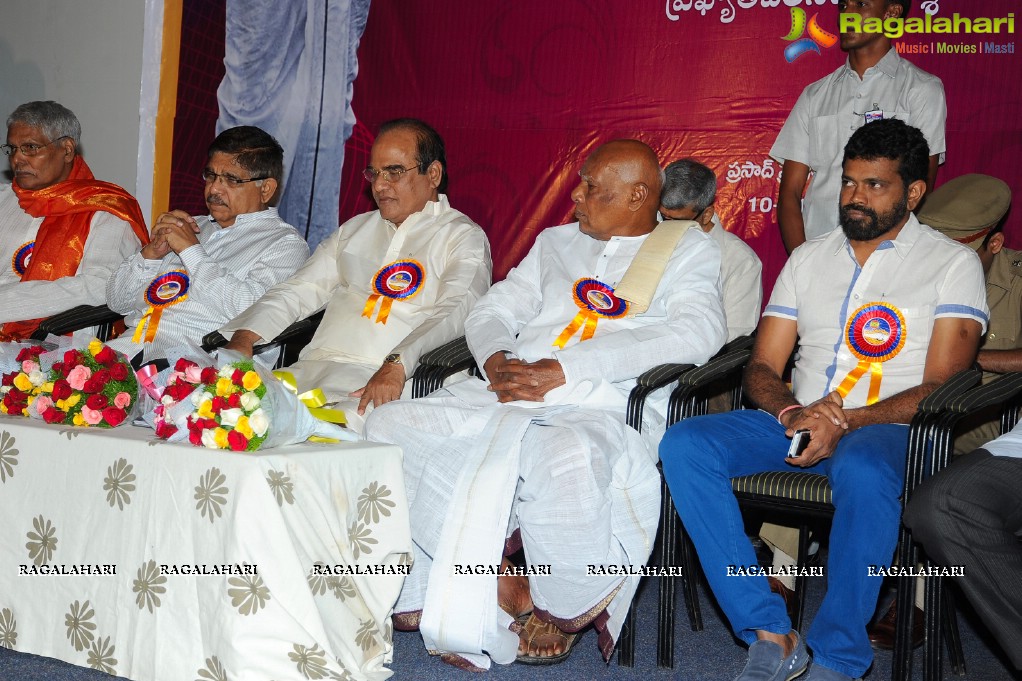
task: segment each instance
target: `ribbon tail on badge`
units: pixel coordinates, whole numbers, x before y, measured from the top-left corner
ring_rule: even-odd
[[[871,405],[879,401],[880,389],[882,378],[882,363],[878,362],[874,362],[860,361],[858,365],[845,377],[836,389],[840,396],[845,399],[859,380],[868,370],[870,374],[870,380],[867,398],[867,405]]]
[[[585,310],[580,310],[573,319],[564,329],[552,344],[560,349],[564,348],[567,342],[584,324],[588,324],[588,318],[589,316]]]
[[[382,300],[376,320],[376,323],[386,324],[390,313],[393,302],[392,298],[386,297]]]
[[[375,307],[377,301],[381,298],[380,294],[374,293],[369,296],[369,297],[363,310],[362,316],[368,318],[372,319],[372,314]]]

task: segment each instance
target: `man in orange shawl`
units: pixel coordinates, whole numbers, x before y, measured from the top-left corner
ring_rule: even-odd
[[[136,200],[121,187],[96,180],[83,158],[76,153],[80,142],[80,123],[72,112],[54,101],[37,101],[20,105],[7,119],[7,143],[0,147],[10,160],[14,183],[0,187],[0,341],[27,338],[45,317],[81,304],[100,305],[106,303],[106,282],[122,260],[149,241],[143,216]]]

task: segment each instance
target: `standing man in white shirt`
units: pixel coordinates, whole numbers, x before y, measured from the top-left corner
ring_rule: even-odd
[[[240,126],[223,131],[210,145],[203,174],[209,216],[194,217],[179,209],[161,214],[153,228],[149,244],[123,261],[107,285],[108,306],[126,316],[127,332],[109,344],[127,355],[137,364],[164,357],[166,351],[188,339],[197,342],[255,302],[267,289],[291,276],[309,257],[307,242],[270,207],[283,176],[283,151],[274,137],[254,126]]]
[[[443,140],[433,128],[417,119],[400,119],[384,123],[370,153],[370,165],[363,171],[379,210],[353,217],[318,247],[310,259],[293,277],[269,290],[259,301],[221,329],[231,348],[250,355],[257,341],[271,339],[290,324],[326,306],[324,318],[312,340],[289,370],[295,377],[300,392],[320,387],[328,400],[343,409],[349,426],[360,433],[366,410],[401,397],[421,355],[464,334],[464,321],[472,305],[490,285],[491,263],[487,236],[476,223],[449,205],[445,192],[447,184],[446,155]]]
[[[659,447],[664,474],[681,519],[693,542],[709,583],[735,634],[749,646],[747,667],[735,681],[791,681],[808,667],[807,644],[814,657],[805,681],[847,681],[861,678],[874,661],[866,627],[873,614],[883,577],[870,575],[869,565],[890,565],[897,541],[909,424],[920,401],[951,376],[973,363],[988,316],[982,268],[974,252],[923,225],[911,213],[924,193],[929,151],[923,133],[897,119],[875,122],[855,132],[845,147],[840,211],[841,230],[803,244],[792,254],[779,276],[759,326],[755,347],[744,375],[744,394],[758,408],[686,419],[670,428]],[[772,593],[748,538],[731,484],[733,477],[797,468],[826,476],[833,491],[834,514],[829,543],[827,591],[804,640],[793,628],[781,597]],[[786,459],[794,431],[809,430],[810,442],[801,454]],[[782,376],[797,341],[799,349],[789,389]],[[758,568],[735,575],[737,566]]]
[[[783,165],[777,212],[783,242],[789,253],[806,240],[827,234],[838,227],[837,207],[841,184],[841,161],[845,143],[856,129],[875,120],[897,118],[923,132],[931,152],[926,180],[928,189],[933,189],[939,163],[944,161],[946,108],[943,86],[939,78],[920,69],[899,56],[890,39],[882,33],[841,32],[840,48],[849,54],[846,63],[829,75],[805,88],[787,119],[769,154]],[[838,13],[860,15],[861,19],[907,17],[912,0],[839,0]]]
[[[755,252],[739,237],[725,229],[715,212],[716,178],[712,170],[693,159],[682,159],[669,164],[665,170],[665,183],[660,199],[659,214],[666,220],[694,220],[716,241],[721,251],[721,266],[720,283],[727,326],[729,342],[740,336],[750,334],[757,327],[762,304],[761,262]]]
[[[642,436],[625,423],[628,394],[641,373],[661,363],[704,363],[722,346],[726,333],[718,286],[720,251],[713,239],[698,228],[656,221],[663,176],[653,150],[637,140],[617,140],[597,148],[582,165],[579,184],[572,193],[577,223],[544,229],[523,261],[479,300],[466,323],[466,341],[487,380],[469,378],[427,398],[395,402],[374,412],[367,424],[367,438],[402,446],[415,553],[414,566],[395,609],[395,626],[420,629],[427,648],[457,666],[480,669],[496,663],[552,664],[566,659],[585,626],[597,628],[599,649],[609,658],[639,578],[616,568],[644,564],[651,552],[659,516],[660,478],[656,468],[655,443],[662,429],[667,397],[650,400],[645,412],[662,426],[644,428]],[[457,565],[498,565],[519,547],[539,573],[528,578],[459,572]]]
[[[53,101],[34,101],[19,106],[7,119],[7,140],[1,149],[9,158],[15,183],[0,186],[0,264],[0,341],[28,338],[43,318],[79,305],[101,305],[105,303],[107,281],[120,262],[148,240],[144,219],[136,200],[121,187],[96,180],[79,152],[81,124],[70,110]]]

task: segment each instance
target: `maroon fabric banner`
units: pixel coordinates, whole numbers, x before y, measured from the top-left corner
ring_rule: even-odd
[[[387,118],[417,116],[436,126],[447,142],[451,203],[481,224],[490,236],[497,279],[521,259],[541,229],[572,220],[571,196],[582,160],[596,145],[617,137],[635,137],[650,143],[665,164],[688,155],[708,164],[718,175],[718,211],[725,226],[745,239],[763,259],[767,295],[786,257],[775,221],[779,169],[766,153],[803,87],[836,69],[846,58],[837,46],[821,46],[808,27],[798,34],[799,15],[830,33],[837,33],[837,0],[585,0],[435,3],[424,0],[374,0],[359,52],[360,73],[355,85],[353,106],[360,123],[347,147],[340,213],[343,220],[372,206],[358,173],[367,161],[368,134]],[[1017,169],[1022,143],[1022,59],[1015,48],[1015,33],[996,35],[907,35],[896,43],[930,47],[930,54],[905,54],[913,63],[943,79],[948,104],[947,161],[938,174],[938,183],[971,171],[1000,176],[1022,197],[1022,180]],[[910,17],[924,17],[924,8],[937,9],[937,17],[1005,17],[1019,6],[1014,0],[929,0],[916,3]],[[1009,245],[1021,246],[1017,209],[1006,227]],[[177,130],[207,126],[182,119],[181,84]],[[187,55],[193,41],[183,41],[181,78],[188,79]],[[1011,47],[1011,53],[979,52],[987,42]],[[784,52],[801,39],[803,53],[789,63]],[[206,105],[215,112],[215,82]],[[977,53],[960,53],[962,44]],[[938,43],[952,48],[938,53]]]

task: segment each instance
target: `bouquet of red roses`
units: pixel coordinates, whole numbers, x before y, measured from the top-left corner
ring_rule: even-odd
[[[267,369],[236,353],[220,350],[215,361],[220,366],[202,366],[197,362],[187,358],[178,359],[169,373],[161,373],[159,378],[165,378],[165,386],[151,417],[146,417],[161,438],[174,442],[186,439],[195,446],[236,451],[248,451],[302,442],[314,436],[336,440],[353,440],[358,438],[350,431],[315,418],[305,404]]]
[[[115,427],[126,420],[137,400],[138,387],[134,373],[126,359],[95,338],[84,350],[75,348],[44,353],[41,346],[26,348],[17,356],[22,360],[21,371],[3,376],[5,392],[0,411],[40,418],[48,423],[81,426]]]
[[[254,451],[263,443],[269,428],[269,420],[260,403],[266,394],[266,388],[252,361],[241,361],[229,363],[218,369],[212,366],[202,367],[190,360],[182,358],[177,361],[155,412],[155,426],[158,437],[168,438],[179,432],[173,417],[176,406],[183,404],[186,397],[191,407],[185,419],[189,440],[193,445],[236,451]]]

